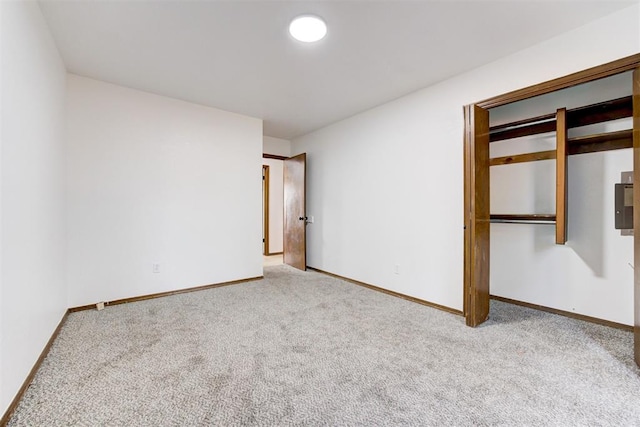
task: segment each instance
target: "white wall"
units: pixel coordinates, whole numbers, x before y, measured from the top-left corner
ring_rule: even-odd
[[[269,253],[276,253],[283,252],[283,237],[284,215],[283,174],[283,168],[284,164],[283,160],[263,158],[263,164],[269,166]]]
[[[291,156],[291,141],[274,137],[264,136],[263,139],[263,153],[268,154],[277,155],[287,157]]]
[[[257,119],[125,88],[69,74],[68,81],[68,253],[69,307],[258,276],[262,276],[261,235],[261,187],[262,121]],[[153,263],[160,264],[160,273],[153,273]]]
[[[66,311],[65,255],[64,146],[63,142],[65,86],[65,69],[36,2],[0,2],[1,76],[1,165],[0,216],[1,220],[0,331],[0,414],[5,412]]]
[[[315,223],[308,226],[308,262],[310,266],[456,309],[462,310],[463,244],[463,105],[561,76],[640,52],[638,9],[637,5],[500,60],[293,140],[293,153],[308,152],[308,215],[315,215]],[[619,303],[606,300],[596,312],[593,304],[580,306],[581,313],[627,323],[633,322],[631,309],[618,316]],[[581,258],[573,256],[568,265],[554,265],[555,272],[547,277],[561,286],[579,287],[585,276],[572,274]],[[494,248],[492,257],[510,263],[511,253]],[[553,295],[538,295],[540,304],[553,306]],[[570,310],[574,309],[563,300],[557,308]],[[626,295],[617,295],[610,298],[623,299]],[[493,277],[492,286],[500,287]],[[395,264],[400,274],[394,274]],[[617,280],[612,276],[604,280]]]

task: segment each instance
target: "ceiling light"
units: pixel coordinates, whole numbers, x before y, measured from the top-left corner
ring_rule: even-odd
[[[289,33],[296,39],[303,42],[315,42],[324,38],[327,32],[327,27],[324,21],[319,17],[312,15],[302,15],[293,19],[289,26]]]

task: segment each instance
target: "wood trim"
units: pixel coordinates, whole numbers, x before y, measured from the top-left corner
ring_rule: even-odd
[[[29,386],[30,386],[36,374],[49,352],[54,342],[58,336],[70,312],[69,310],[66,310],[63,315],[61,320],[43,349],[40,355],[18,391],[0,420],[0,426],[6,426],[10,420],[14,412]]]
[[[463,230],[463,314],[466,318],[468,311],[468,304],[469,300],[468,289],[468,285],[471,279],[470,266],[472,261],[471,252],[471,229],[470,222],[471,200],[471,154],[469,151],[469,132],[471,128],[470,118],[471,114],[470,110],[471,106],[467,105],[463,107],[464,124],[463,145],[463,162],[464,184],[463,193],[464,195]]]
[[[640,201],[640,66],[633,71],[633,87],[633,152],[634,176],[633,178],[634,188],[633,192],[634,200],[634,267],[634,358],[637,365],[640,366],[640,207],[637,202]]]
[[[514,155],[501,157],[491,158],[489,161],[489,166],[494,166],[514,164],[518,163],[527,162],[556,159],[556,150],[547,150],[549,151],[544,151]]]
[[[635,54],[630,56],[568,75],[541,83],[510,92],[481,101],[475,104],[479,107],[488,109],[530,98],[544,94],[564,89],[624,72],[632,70],[640,65],[640,54]]]
[[[264,158],[280,160],[285,160],[289,158],[289,157],[284,156],[276,155],[271,154],[263,153],[262,157]]]
[[[633,331],[633,327],[628,325],[610,321],[566,311],[543,306],[507,298],[491,295],[490,299],[494,300],[546,312],[583,321],[623,330],[628,331]]]
[[[489,310],[489,285],[490,223],[489,147],[489,112],[485,109],[473,105],[465,108],[465,187],[465,222],[464,293],[464,309],[466,325],[474,327],[482,323],[488,318]]]
[[[171,291],[149,294],[133,297],[104,302],[105,306],[117,305],[164,297],[169,296],[198,291],[222,287],[264,279],[264,276],[257,276],[250,278],[242,279],[231,281],[193,287]],[[96,304],[89,304],[91,305],[86,305],[69,308],[69,313],[87,310],[96,308]]]
[[[267,256],[283,255],[283,254],[282,250],[281,252],[275,252],[267,254]]]
[[[270,195],[269,187],[270,183],[269,178],[269,173],[270,169],[268,165],[263,165],[262,168],[263,204],[263,254],[268,256],[269,252],[269,221]]]
[[[567,141],[568,137],[567,120],[567,111],[565,108],[557,109],[556,116],[556,220],[555,227],[556,235],[555,240],[556,244],[564,245],[567,240],[567,209],[568,205],[567,188]]]
[[[307,269],[357,285],[379,292],[415,303],[433,308],[453,314],[461,316],[463,315],[462,311],[445,306],[420,299],[386,289],[359,281],[342,276],[319,269],[312,267],[307,267]]]

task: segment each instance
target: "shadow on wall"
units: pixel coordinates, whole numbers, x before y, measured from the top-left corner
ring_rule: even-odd
[[[534,205],[533,213],[555,213],[555,188],[556,184],[555,171],[555,160],[549,160],[551,161],[537,162],[531,167],[534,174],[533,183]],[[551,225],[538,225],[533,226],[534,232],[533,236],[535,252],[542,252],[547,251],[554,246],[555,238],[555,226]],[[546,147],[543,149],[554,149],[555,144],[555,140],[553,140],[550,147]]]
[[[605,171],[604,156],[599,153],[595,153],[569,157],[568,166],[568,191],[569,199],[568,222],[568,244],[575,252],[581,258],[597,277],[604,277],[604,221],[603,217],[605,198]]]

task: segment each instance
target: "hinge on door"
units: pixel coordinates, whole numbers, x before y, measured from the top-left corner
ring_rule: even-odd
[[[265,239],[263,237],[262,242],[265,243]]]

